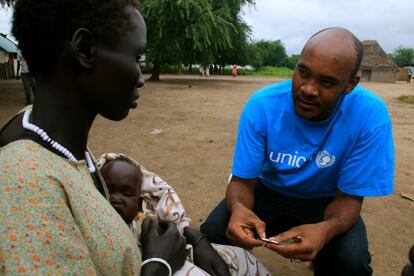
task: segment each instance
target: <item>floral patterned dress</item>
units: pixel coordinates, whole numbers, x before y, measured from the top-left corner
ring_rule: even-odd
[[[85,161],[73,162],[56,155],[35,142],[28,140],[19,140],[0,148],[0,275],[21,273],[25,274],[60,275],[71,274],[88,275],[134,275],[140,272],[141,254],[127,225],[95,187],[90,175]]]

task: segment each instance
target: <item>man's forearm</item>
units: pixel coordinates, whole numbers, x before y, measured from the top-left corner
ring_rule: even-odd
[[[257,184],[257,179],[241,179],[237,177],[233,176],[228,186],[226,193],[227,206],[230,212],[232,212],[233,208],[237,208],[237,204],[241,204],[248,209],[252,209],[254,204],[254,190]]]
[[[361,207],[362,207],[363,197],[351,196],[339,192],[335,198],[327,207],[324,214],[324,220],[320,223],[326,226],[327,236],[327,241],[344,232],[350,229],[356,221],[360,215]]]

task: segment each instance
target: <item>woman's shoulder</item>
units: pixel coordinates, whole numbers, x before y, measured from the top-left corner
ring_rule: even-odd
[[[20,174],[29,174],[37,177],[41,175],[57,176],[62,175],[63,172],[70,172],[72,167],[69,161],[64,159],[48,150],[39,144],[31,140],[18,140],[7,144],[3,147],[0,147],[0,171],[5,174],[13,174],[17,172]]]
[[[29,158],[33,153],[37,153],[39,150],[36,143],[30,140],[17,140],[12,142],[11,142],[2,147],[0,147],[0,162],[9,162],[15,160],[19,160],[22,158]]]
[[[43,155],[48,155],[45,153],[46,149],[42,150],[42,146],[31,140],[21,139],[23,140],[18,140],[11,142],[0,148],[0,162],[4,162],[17,161],[24,162],[27,160],[40,158],[51,159],[48,157]]]
[[[0,128],[0,147],[1,147],[10,143],[18,140],[23,137],[24,137],[25,131],[22,126],[21,120],[22,122],[23,113],[20,112],[17,114],[9,120],[6,124],[1,127]]]

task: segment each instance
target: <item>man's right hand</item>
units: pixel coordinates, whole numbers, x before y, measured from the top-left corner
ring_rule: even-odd
[[[255,247],[264,245],[265,243],[256,237],[265,237],[265,223],[256,216],[253,211],[247,208],[240,203],[235,203],[232,208],[232,212],[226,232],[226,236],[232,244],[238,246],[248,249]]]
[[[145,219],[142,225],[141,243],[143,250],[143,260],[156,257],[163,259],[170,264],[173,273],[182,267],[186,258],[186,253],[185,248],[186,242],[186,238],[179,233],[175,224],[171,222],[167,223],[164,230],[161,234],[159,230],[161,228],[158,221],[147,219]],[[142,269],[142,275],[168,275],[168,272],[165,266],[159,263],[153,262],[145,265]]]

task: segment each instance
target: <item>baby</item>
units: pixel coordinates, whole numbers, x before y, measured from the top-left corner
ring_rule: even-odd
[[[189,227],[190,220],[185,214],[185,210],[177,194],[171,186],[154,173],[148,171],[140,165],[133,159],[123,154],[113,153],[108,153],[101,156],[97,162],[102,176],[107,186],[110,197],[110,203],[129,226],[135,237],[140,247],[141,226],[145,217],[152,217],[157,219],[162,222],[174,222],[181,234],[187,237],[189,255],[183,267],[174,275],[209,275],[204,271],[193,264],[195,263],[201,267],[209,268],[209,265],[205,266],[207,260],[197,260],[196,252],[208,250],[211,246],[206,240],[203,235],[196,230]],[[247,251],[238,247],[222,245],[212,244],[214,255],[209,262],[211,267],[220,267],[230,270],[230,274],[225,271],[217,274],[219,275],[248,275],[259,272],[259,275],[270,275],[266,268],[252,255]],[[215,262],[215,266],[210,264]]]
[[[129,226],[141,210],[141,185],[143,176],[139,165],[134,163],[128,158],[122,155],[118,155],[117,158],[109,161],[98,163],[103,178],[107,186],[110,197],[110,203]]]
[[[175,222],[180,233],[183,234],[185,229],[189,226],[190,219],[185,216],[185,210],[176,192],[168,184],[155,174],[142,167],[133,159],[123,154],[113,153],[108,153],[101,156],[98,162],[98,167],[107,186],[110,197],[110,203],[130,227],[135,234],[138,242],[140,241],[141,224],[145,216],[155,218],[162,222]]]

